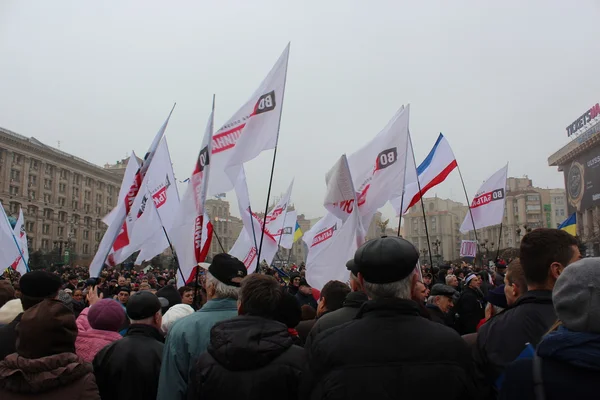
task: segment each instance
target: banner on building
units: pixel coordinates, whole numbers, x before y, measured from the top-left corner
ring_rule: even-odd
[[[471,240],[462,240],[460,250],[460,257],[468,257],[472,258],[476,257],[477,251],[477,241]]]
[[[597,149],[593,149],[580,155],[569,165],[563,166],[568,205],[568,213],[581,212],[585,210],[596,206],[600,206],[600,156]]]

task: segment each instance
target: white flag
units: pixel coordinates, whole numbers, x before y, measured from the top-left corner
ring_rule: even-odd
[[[140,165],[138,162],[136,155],[133,150],[132,153],[128,161],[128,162],[119,192],[117,204],[120,204],[124,202],[128,192],[132,185],[133,184],[136,173],[139,169]],[[118,208],[113,208],[110,213],[105,216],[102,220],[107,226],[110,226],[116,217],[118,213]]]
[[[255,158],[263,151],[275,148],[278,137],[280,119],[282,108],[290,46],[288,45],[270,72],[247,102],[212,136],[212,176],[209,186],[209,195],[215,195],[229,191],[233,188],[243,163]]]
[[[16,224],[13,231],[16,238],[18,242],[22,255],[19,255],[13,263],[11,267],[22,275],[26,273],[29,260],[28,246],[26,234],[24,217],[22,208],[21,207],[19,214]]]
[[[129,227],[127,223],[126,218],[130,211],[134,201],[138,195],[142,181],[151,163],[157,147],[164,134],[173,110],[173,108],[156,135],[148,151],[145,155],[141,166],[136,173],[124,199],[117,204],[115,213],[112,217],[112,221],[104,235],[96,253],[89,267],[90,277],[98,277],[103,266],[109,255],[113,252],[123,248],[129,244]]]
[[[199,263],[204,262],[212,241],[212,226],[205,212],[205,204],[213,160],[212,153],[212,143],[211,139],[213,127],[214,109],[214,100],[213,107],[207,123],[200,151],[195,164],[193,172],[173,223],[169,231],[169,236],[176,251],[180,270],[186,279],[178,282],[179,288],[194,278]]]
[[[473,226],[478,229],[500,224],[504,216],[505,194],[508,164],[496,172],[489,179],[484,182],[471,202],[471,212],[466,215],[465,219],[460,228],[461,233],[465,233],[473,230]],[[473,219],[470,218],[472,213]]]
[[[359,211],[363,226],[368,227],[375,212],[402,191],[404,184],[406,161],[408,157],[412,157],[409,146],[409,126],[410,106],[400,108],[400,109],[380,132],[366,145],[348,157],[348,161],[354,185],[357,191]]]
[[[153,257],[161,253],[169,247],[163,228],[167,230],[170,228],[180,204],[178,191],[174,175],[167,141],[164,137],[159,144],[154,156],[152,165],[148,169],[141,186],[140,195],[136,197],[132,209],[127,217],[127,221],[131,231],[129,244],[109,256],[111,264],[118,264],[123,262],[136,251],[141,250],[148,246],[152,246],[151,251]]]
[[[267,214],[266,221],[266,232],[270,233],[278,242],[281,235],[282,230],[284,226],[288,208],[290,204],[291,194],[294,182],[293,179],[285,194],[278,202],[272,210]]]
[[[0,204],[0,265],[2,265],[2,270],[10,267],[21,254],[17,239],[11,226],[6,213],[1,203]]]
[[[364,231],[358,209],[354,206],[358,203],[346,157],[344,154],[327,174],[327,191],[324,204],[329,211],[311,230],[304,235],[304,240],[309,249],[306,265],[307,265],[306,279],[311,286],[320,290],[329,280],[339,280],[346,283],[350,275],[345,265],[348,260],[352,258],[358,246],[364,242]]]
[[[280,246],[286,249],[291,249],[294,242],[295,230],[297,222],[297,213],[294,209],[286,213],[283,227],[280,232],[273,235],[275,239],[279,241]]]

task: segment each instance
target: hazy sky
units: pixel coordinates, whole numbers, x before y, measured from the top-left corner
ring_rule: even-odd
[[[39,1],[1,0],[0,5],[0,126],[51,145],[98,164],[117,161],[133,150],[143,155],[175,100],[177,104],[167,134],[177,177],[184,180],[189,174],[200,146],[213,92],[217,97],[216,125],[220,125],[248,99],[290,40],[292,44],[273,191],[279,195],[296,176],[293,199],[299,211],[312,218],[323,214],[324,175],[342,153],[350,154],[373,137],[402,104],[411,103],[411,130],[418,163],[427,154],[440,131],[446,135],[461,167],[470,196],[484,180],[508,161],[510,177],[528,175],[539,187],[563,187],[563,175],[547,165],[547,157],[568,142],[564,128],[600,99],[599,65],[600,3],[592,1],[520,1],[490,2],[470,1],[294,1],[149,1]],[[272,152],[267,152],[246,166],[254,209],[264,209]],[[455,173],[429,194],[464,201],[459,176]],[[391,217],[390,206],[383,211]]]

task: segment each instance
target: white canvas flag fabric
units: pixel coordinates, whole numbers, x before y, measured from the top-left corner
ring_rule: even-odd
[[[273,234],[274,238],[279,241],[280,246],[286,249],[291,249],[294,242],[295,230],[297,222],[297,213],[294,209],[286,213],[284,222],[283,227],[280,231]]]
[[[366,145],[348,157],[348,162],[354,185],[356,189],[360,216],[364,227],[368,227],[375,212],[393,198],[404,187],[405,167],[405,160],[413,155],[407,153],[409,149],[409,128],[410,106],[400,108],[400,109],[380,132]]]
[[[172,224],[180,203],[178,190],[172,166],[167,140],[163,138],[159,144],[152,163],[145,176],[141,186],[140,195],[135,200],[131,211],[127,217],[128,223],[131,227],[130,244],[108,256],[112,264],[122,263],[135,252],[149,247],[144,253],[153,257],[161,253],[169,247],[167,238],[164,233],[163,226],[168,231]]]
[[[457,166],[456,160],[452,150],[446,138],[440,133],[431,151],[424,160],[417,168],[418,182],[416,177],[411,173],[409,176],[409,170],[407,165],[407,173],[405,181],[404,203],[401,208],[402,196],[397,197],[391,201],[393,207],[395,208],[397,215],[404,214],[408,209],[414,205],[432,188],[444,181],[447,177]],[[411,161],[414,161],[412,155],[409,155]],[[419,184],[421,189],[419,192]]]
[[[177,254],[180,270],[186,280],[177,280],[178,287],[183,286],[194,278],[199,263],[204,262],[212,241],[212,226],[205,212],[205,203],[208,191],[209,179],[213,169],[212,144],[211,138],[213,129],[214,107],[213,102],[213,110],[209,116],[199,154],[178,211],[174,217],[173,223],[168,231],[170,239]]]
[[[277,241],[279,241],[280,233],[284,226],[288,208],[290,204],[292,190],[294,182],[293,179],[284,195],[267,215],[266,220],[266,232],[270,233]]]
[[[325,197],[324,206],[329,212],[310,230],[304,234],[304,240],[309,249],[306,264],[306,279],[311,286],[320,290],[330,280],[348,281],[349,273],[345,265],[348,260],[352,258],[358,246],[364,242],[364,231],[358,209],[354,205],[358,202],[346,156],[344,154],[327,174],[327,192]]]
[[[18,244],[18,241],[11,226],[4,208],[0,202],[0,264],[3,270],[11,266],[21,255]]]
[[[135,152],[132,151],[132,153],[129,159],[121,185],[118,197],[118,201],[117,204],[122,204],[125,200],[125,196],[126,196],[134,181],[135,176],[140,166],[137,159]],[[102,219],[102,222],[109,226],[111,225],[118,213],[118,208],[116,207]]]
[[[18,256],[11,266],[11,267],[22,275],[26,273],[28,269],[29,256],[27,239],[25,227],[25,222],[22,208],[21,207],[19,214],[16,224],[13,231],[19,245],[22,254]]]
[[[279,126],[282,109],[290,46],[288,44],[271,71],[246,103],[219,129],[212,136],[212,176],[209,186],[209,195],[213,196],[233,189],[243,163],[251,160],[258,156],[262,151],[275,148],[278,138]]]
[[[127,224],[126,218],[130,211],[134,201],[138,195],[145,175],[151,163],[159,143],[164,135],[172,113],[174,113],[172,108],[169,115],[156,134],[153,141],[145,155],[142,164],[135,174],[133,181],[129,187],[123,200],[119,202],[115,208],[117,210],[112,217],[112,222],[104,234],[97,251],[90,265],[90,277],[98,277],[105,261],[111,253],[121,249],[129,244],[129,230],[131,227]]]
[[[471,213],[467,214],[460,228],[461,233],[465,233],[473,230],[473,225],[478,229],[500,224],[504,216],[505,194],[508,164],[496,172],[487,180],[483,184],[477,192],[471,203]],[[470,218],[472,213],[473,219]]]

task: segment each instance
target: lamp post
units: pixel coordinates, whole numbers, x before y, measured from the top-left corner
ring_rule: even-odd
[[[428,249],[424,248],[426,249],[421,249],[422,256],[422,260],[421,264],[426,264],[427,258],[429,252]]]
[[[442,243],[439,239],[436,239],[436,240],[432,242],[432,244],[435,248],[436,255],[435,253],[435,255],[437,264],[439,265],[440,261],[440,259],[443,257],[440,255],[439,248]]]

